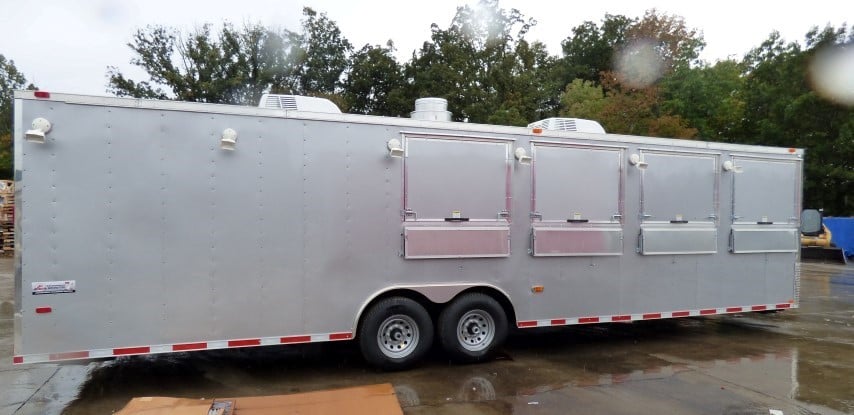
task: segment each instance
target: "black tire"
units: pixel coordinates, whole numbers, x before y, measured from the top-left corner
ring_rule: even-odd
[[[392,297],[382,300],[371,307],[365,314],[358,333],[360,349],[365,360],[373,366],[386,370],[402,370],[412,367],[420,361],[430,348],[433,342],[434,330],[432,321],[427,311],[416,301],[402,297]]]
[[[497,350],[504,342],[508,333],[508,321],[503,308],[495,299],[485,294],[477,293],[469,293],[461,296],[452,301],[442,312],[438,321],[438,336],[443,349],[456,361],[467,363],[484,361],[492,357]]]

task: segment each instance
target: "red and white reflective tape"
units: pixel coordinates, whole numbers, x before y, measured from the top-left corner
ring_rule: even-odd
[[[547,327],[598,323],[621,322],[675,318],[697,316],[706,316],[720,314],[726,314],[756,311],[777,310],[793,308],[797,308],[797,304],[791,303],[777,303],[775,304],[768,304],[745,306],[738,306],[689,310],[683,310],[664,312],[656,312],[637,314],[624,314],[600,316],[593,316],[558,318],[539,320],[523,320],[517,322],[517,328]]]
[[[13,364],[22,364],[47,362],[82,359],[111,357],[152,354],[205,350],[251,347],[274,345],[322,342],[348,340],[353,339],[353,333],[349,332],[337,332],[339,333],[253,338],[209,341],[168,344],[101,349],[56,353],[13,356]]]

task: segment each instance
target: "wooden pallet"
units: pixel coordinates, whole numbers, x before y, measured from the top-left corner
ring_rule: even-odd
[[[14,182],[3,180],[0,183],[0,251],[4,255],[9,255],[14,253],[15,235],[15,227],[14,223],[15,209],[15,203]]]

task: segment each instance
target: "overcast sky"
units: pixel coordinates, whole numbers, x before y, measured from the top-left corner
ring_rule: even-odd
[[[126,45],[135,29],[150,24],[160,24],[189,29],[207,22],[259,22],[265,25],[298,30],[302,7],[306,5],[325,13],[339,25],[344,35],[358,48],[365,44],[384,44],[389,38],[395,42],[399,60],[405,60],[429,37],[431,22],[447,28],[458,5],[476,3],[470,0],[389,1],[371,0],[354,1],[330,0],[209,0],[202,2],[172,0],[0,0],[0,53],[13,60],[30,81],[47,91],[105,95],[106,66],[117,66],[125,73],[140,81],[141,73],[129,64],[132,54]],[[502,0],[501,8],[515,8],[539,21],[526,38],[545,42],[552,54],[560,54],[560,42],[571,34],[571,28],[586,20],[600,22],[606,13],[638,17],[650,8],[683,16],[689,26],[703,31],[707,46],[700,57],[711,62],[732,56],[738,58],[764,40],[772,30],[778,30],[788,41],[801,41],[811,26],[831,24],[836,27],[849,20],[854,20],[854,2],[842,0],[818,0],[794,2],[657,0],[648,2],[623,0],[609,1],[540,1]]]

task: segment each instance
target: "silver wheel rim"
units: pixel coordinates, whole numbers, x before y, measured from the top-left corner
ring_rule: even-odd
[[[381,352],[386,356],[390,358],[402,358],[408,356],[413,353],[417,346],[419,341],[419,329],[417,324],[410,316],[398,314],[386,318],[381,324],[377,336],[377,341]]]
[[[495,324],[493,319],[488,312],[481,310],[471,310],[462,316],[458,323],[457,329],[458,341],[463,348],[469,351],[481,351],[491,346],[495,333]]]

